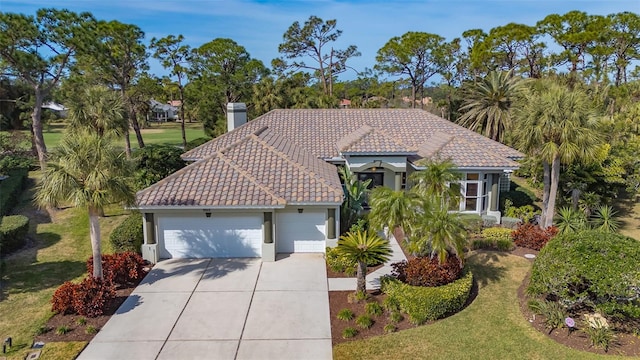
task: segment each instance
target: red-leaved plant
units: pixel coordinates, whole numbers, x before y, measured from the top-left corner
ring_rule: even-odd
[[[548,227],[547,229],[542,229],[537,225],[526,223],[521,225],[515,230],[511,234],[515,244],[519,246],[539,251],[547,242],[557,234],[558,230],[555,226]]]
[[[462,272],[459,259],[455,256],[449,255],[445,263],[440,264],[437,257],[432,258],[428,257],[420,257],[391,264],[392,268],[392,276],[405,283],[415,286],[432,286],[430,287],[445,285],[458,279]]]
[[[135,283],[146,275],[145,266],[145,262],[139,254],[131,252],[123,252],[110,255],[106,254],[102,254],[103,276],[104,281],[123,286]],[[90,257],[87,263],[87,270],[89,274],[93,274],[93,257]]]

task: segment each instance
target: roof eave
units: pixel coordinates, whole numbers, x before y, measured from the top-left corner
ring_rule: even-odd
[[[250,209],[255,210],[264,209],[281,209],[285,207],[285,205],[219,205],[215,206],[211,205],[207,206],[199,205],[200,206],[178,205],[145,205],[141,206],[136,206],[128,207],[128,209],[147,210],[204,210],[215,210]]]

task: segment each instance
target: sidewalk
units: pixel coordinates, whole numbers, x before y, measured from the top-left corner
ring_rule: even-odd
[[[390,275],[392,270],[390,264],[404,260],[406,260],[404,253],[394,236],[391,233],[389,240],[392,251],[390,258],[382,267],[367,275],[367,290],[379,289],[380,285],[379,278],[385,275]],[[328,278],[328,283],[329,291],[355,291],[356,287],[356,278]]]

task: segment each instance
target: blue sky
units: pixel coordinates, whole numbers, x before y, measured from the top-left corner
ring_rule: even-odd
[[[197,47],[216,38],[230,38],[247,49],[252,57],[260,60],[269,68],[272,59],[279,56],[277,49],[282,40],[282,36],[294,21],[304,23],[312,14],[325,20],[337,19],[337,28],[344,32],[334,47],[343,48],[352,44],[357,46],[362,55],[348,63],[360,71],[374,66],[376,52],[392,37],[400,36],[408,31],[420,31],[438,34],[449,40],[459,36],[467,29],[480,28],[487,31],[493,27],[513,22],[532,25],[552,13],[563,14],[572,10],[580,10],[592,14],[604,15],[625,11],[640,12],[640,0],[484,0],[376,1],[354,0],[273,1],[265,0],[248,1],[228,0],[185,0],[179,1],[157,0],[0,0],[0,11],[34,14],[37,9],[44,7],[66,8],[75,12],[88,11],[100,20],[117,20],[124,23],[137,24],[146,34],[146,42],[153,37],[182,34],[190,46]],[[151,73],[164,76],[165,72],[156,61],[151,61]],[[356,76],[355,72],[343,74],[342,79],[352,79]]]

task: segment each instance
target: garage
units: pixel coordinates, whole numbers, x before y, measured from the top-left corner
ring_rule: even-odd
[[[158,233],[161,258],[209,258],[232,257],[260,257],[262,252],[263,233],[262,228],[262,216],[246,214],[240,215],[218,215],[214,214],[210,217],[201,216],[192,217],[158,216]]]
[[[326,210],[312,210],[308,209],[302,209],[302,213],[298,210],[287,212],[278,212],[276,215],[276,249],[278,253],[309,252],[324,252],[326,244],[326,233],[325,229],[326,217]]]

